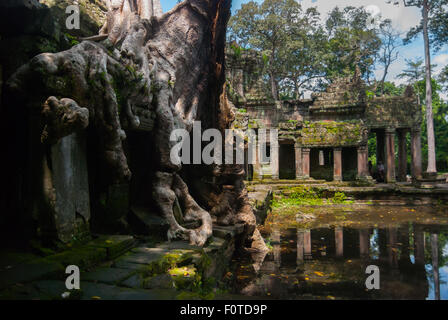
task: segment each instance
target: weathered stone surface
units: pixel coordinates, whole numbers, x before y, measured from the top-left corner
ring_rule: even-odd
[[[104,284],[99,283],[97,284],[89,282],[81,282],[82,294],[82,300],[99,300],[97,299],[105,300],[166,300],[175,299],[176,295],[177,294],[175,290],[159,289],[149,290],[137,289],[133,289],[120,287]]]
[[[57,275],[63,275],[65,270],[64,265],[57,261],[53,261],[45,259],[37,259],[31,261],[24,264],[20,264],[12,268],[1,271],[0,276],[0,289],[2,289],[17,283],[24,283],[39,279],[46,278]]]
[[[49,8],[56,22],[64,32],[74,35],[86,37],[89,36],[97,35],[100,28],[104,23],[106,19],[107,8],[106,4],[108,0],[78,0],[77,3],[80,9],[80,29],[78,30],[74,29],[70,30],[66,28],[66,20],[69,15],[65,12],[67,7],[74,4],[74,2],[70,0],[40,0],[40,2]]]
[[[54,221],[58,239],[64,242],[68,242],[82,237],[82,233],[88,232],[90,216],[90,204],[88,178],[87,165],[85,135],[80,132],[74,133],[61,139],[51,147],[51,153],[50,158],[45,160],[44,177],[44,183],[45,203],[52,216],[50,219]]]
[[[119,266],[121,262],[140,264],[144,264],[148,265],[155,261],[159,260],[163,255],[163,253],[152,251],[154,252],[142,253],[128,253],[118,259],[116,262],[117,267]]]
[[[142,280],[139,274],[135,274],[120,283],[120,287],[121,286],[132,288],[141,288],[142,286]]]
[[[53,255],[47,257],[46,260],[57,262],[62,264],[66,266],[71,265],[77,265],[80,269],[82,271],[94,266],[101,262],[105,261],[107,258],[107,250],[104,248],[90,247],[86,247],[76,248]]]
[[[170,289],[174,288],[174,282],[171,276],[167,274],[164,274],[160,275],[156,275],[150,278],[145,279],[143,282],[143,288],[148,289]]]
[[[106,250],[107,255],[107,259],[111,260],[120,255],[128,250],[133,247],[136,241],[132,236],[124,235],[102,235],[88,243],[88,246],[102,248]]]
[[[85,281],[99,282],[103,283],[112,284],[116,284],[130,277],[134,272],[134,271],[128,269],[112,268],[103,267],[97,269],[94,271],[81,274],[81,279]]]

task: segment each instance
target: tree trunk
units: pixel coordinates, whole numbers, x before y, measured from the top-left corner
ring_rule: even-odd
[[[193,244],[202,246],[212,234],[212,220],[209,212],[198,205],[190,194],[187,185],[178,173],[183,166],[172,162],[171,149],[177,141],[172,141],[171,135],[176,128],[191,131],[194,121],[201,120],[203,129],[216,128],[222,131],[232,118],[231,110],[226,107],[224,61],[225,35],[231,4],[231,0],[187,0],[179,4],[168,13],[161,14],[159,0],[109,0],[107,21],[100,33],[108,38],[99,44],[91,41],[84,41],[66,51],[53,54],[46,53],[37,56],[15,73],[8,82],[11,95],[27,97],[29,106],[44,106],[45,119],[48,119],[43,135],[45,143],[51,143],[77,129],[92,125],[100,137],[97,150],[113,184],[130,181],[131,173],[123,143],[127,139],[125,130],[138,130],[152,118],[153,124],[150,129],[154,143],[148,145],[156,161],[152,190],[148,190],[160,212],[169,223],[168,239],[184,239]],[[252,239],[252,234],[255,229],[255,218],[248,203],[247,192],[242,181],[244,172],[236,165],[227,165],[213,174],[229,185],[234,184],[234,192],[228,195],[235,217],[231,222],[246,223],[247,239]],[[186,221],[198,221],[200,226],[195,229],[190,229],[180,226],[173,213],[173,205],[177,197],[183,208]],[[210,202],[208,210],[218,215],[222,214],[218,202]],[[216,199],[223,191],[222,186],[216,185]],[[72,122],[59,121],[67,118],[73,118]],[[201,172],[211,172],[203,166]],[[201,190],[204,194],[211,191]],[[71,111],[67,106],[73,106]]]
[[[432,94],[431,71],[430,48],[428,29],[428,21],[429,7],[428,0],[424,0],[423,7],[423,32],[425,51],[425,60],[426,82],[426,112],[427,132],[428,154],[428,162],[427,173],[433,173],[433,174],[437,172],[436,165],[435,137],[434,130],[433,114],[432,103]]]
[[[275,76],[272,71],[271,73],[270,71],[271,92],[272,96],[275,101],[278,101],[279,99],[277,83],[275,79]]]

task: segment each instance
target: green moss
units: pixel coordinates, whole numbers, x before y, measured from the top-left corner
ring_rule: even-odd
[[[319,205],[336,203],[334,204],[348,204],[353,202],[348,200],[346,196],[343,192],[337,192],[333,194],[316,187],[299,186],[281,190],[281,195],[275,195],[271,203],[273,210],[279,213],[288,212],[297,208],[303,205]]]
[[[359,121],[345,121],[341,122],[331,121],[320,121],[316,122],[305,122],[302,131],[302,143],[305,145],[355,145],[360,143],[363,137],[362,132],[364,125]]]

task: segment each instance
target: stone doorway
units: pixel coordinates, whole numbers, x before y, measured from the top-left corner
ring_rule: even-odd
[[[315,179],[331,181],[333,180],[334,162],[333,152],[332,148],[312,148],[310,151],[310,176]]]
[[[294,180],[296,175],[295,160],[295,153],[294,144],[280,144],[279,153],[279,179],[290,179]]]
[[[342,148],[342,177],[343,181],[355,181],[357,176],[357,148],[355,147],[349,147],[345,148]]]

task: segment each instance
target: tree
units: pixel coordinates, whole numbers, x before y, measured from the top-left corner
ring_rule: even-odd
[[[447,89],[448,89],[448,65],[442,69],[442,70],[439,76],[439,81],[444,88]]]
[[[398,59],[399,53],[397,49],[401,46],[401,34],[396,30],[392,27],[390,20],[385,20],[380,26],[379,30],[382,43],[380,49],[378,62],[383,68],[383,75],[380,81],[381,93],[384,93],[384,84],[391,64]]]
[[[415,58],[414,60],[410,59],[405,60],[407,68],[403,70],[403,72],[396,76],[399,78],[405,79],[413,84],[423,79],[425,75],[425,66],[424,68],[423,63],[424,61],[420,58]]]
[[[311,8],[306,11],[298,22],[293,24],[292,38],[287,46],[283,60],[285,70],[283,87],[284,91],[290,91],[296,100],[300,97],[302,88],[309,89],[313,89],[313,80],[322,79],[325,75],[325,61],[327,45],[327,38],[324,31],[319,22],[320,15],[315,8]]]
[[[442,100],[439,93],[442,89],[442,84],[434,79],[432,79],[431,84],[433,95],[432,99],[434,115],[434,124],[435,134],[437,141],[438,149],[437,147],[436,159],[438,168],[446,171],[448,168],[448,104]],[[421,99],[424,100],[426,92],[426,80],[424,79],[416,83],[417,92]],[[423,134],[422,145],[423,154],[428,152],[427,138],[426,135]],[[426,122],[422,123],[422,132],[426,133],[427,129]]]
[[[368,27],[367,22],[369,20],[370,14],[362,7],[357,8],[350,6],[342,9],[335,7],[329,14],[326,24],[326,28],[328,40],[328,57],[326,63],[327,71],[326,71],[328,79],[349,73],[353,73],[358,65],[360,67],[363,78],[369,80],[376,57],[381,45],[381,40],[376,29]]]
[[[107,22],[96,39],[103,42],[84,41],[68,50],[54,54],[46,53],[38,55],[16,72],[8,82],[7,99],[11,121],[17,119],[17,113],[34,112],[40,109],[45,126],[43,132],[37,123],[34,132],[42,132],[42,143],[36,147],[44,150],[63,137],[90,126],[89,140],[94,145],[96,152],[95,156],[108,171],[100,185],[127,184],[132,176],[124,146],[127,137],[124,128],[130,130],[138,128],[147,115],[152,115],[155,119],[148,132],[153,142],[146,145],[154,156],[154,174],[148,196],[152,196],[156,206],[169,225],[168,239],[185,239],[196,245],[202,246],[212,234],[212,220],[209,211],[231,224],[237,222],[246,224],[247,236],[250,240],[255,229],[255,218],[248,202],[243,181],[241,166],[230,165],[214,168],[214,176],[222,176],[226,184],[234,183],[232,192],[223,191],[218,184],[216,191],[203,187],[201,196],[208,198],[207,211],[200,206],[190,194],[187,184],[180,175],[181,165],[173,162],[170,154],[173,146],[179,142],[171,139],[174,129],[191,130],[194,121],[201,120],[203,125],[224,130],[232,120],[231,112],[225,107],[223,91],[225,81],[224,56],[226,26],[230,13],[231,0],[186,0],[162,16],[156,17],[152,11],[159,0],[146,1],[123,0],[108,2]],[[173,213],[173,204],[178,199],[186,221],[198,222],[199,226],[192,229],[180,225]],[[220,201],[224,193],[228,206]],[[202,174],[213,171],[205,168]]]
[[[442,24],[447,21],[446,15],[446,11],[447,0],[403,0],[404,6],[414,6],[422,10],[422,19],[419,26],[412,28],[408,33],[405,42],[408,43],[419,34],[423,33],[425,56],[425,67],[426,89],[425,101],[426,109],[427,132],[428,138],[428,161],[427,174],[436,174],[437,170],[436,163],[436,155],[434,129],[433,111],[432,102],[431,71],[431,41],[434,45],[434,49],[438,49],[443,42],[447,39],[446,29],[447,27]],[[433,37],[433,42],[430,38],[430,33]]]
[[[306,37],[314,37],[314,33],[318,28],[318,13],[314,8],[303,12],[301,5],[294,0],[265,0],[261,4],[251,1],[243,5],[229,21],[228,41],[235,41],[244,48],[258,50],[265,57],[267,73],[269,77],[272,97],[279,101],[280,84],[286,80],[293,84],[294,90],[297,95],[304,77],[315,75],[310,69],[306,70],[306,62],[300,60],[306,53],[310,53],[313,41]]]

